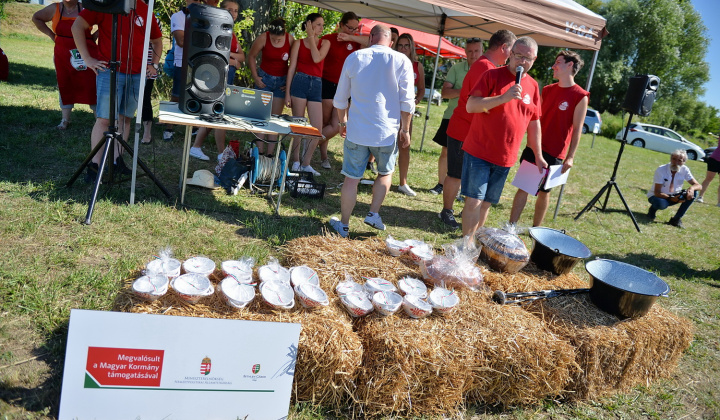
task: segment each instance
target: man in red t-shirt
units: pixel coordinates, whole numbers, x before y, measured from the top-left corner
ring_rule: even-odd
[[[143,56],[145,28],[148,6],[143,0],[138,0],[135,8],[127,15],[118,15],[117,46],[117,60],[119,64],[116,74],[116,104],[115,115],[117,126],[127,142],[131,125],[131,120],[137,109],[139,93],[140,75],[143,65],[147,66],[147,77],[156,77],[159,67],[160,55],[162,51],[162,34],[154,16],[152,16],[150,39],[153,56],[151,63],[147,63],[147,57]],[[71,28],[78,50],[87,67],[96,73],[97,97],[96,120],[91,135],[91,149],[101,142],[109,126],[110,106],[110,73],[108,64],[111,59],[113,15],[83,9]],[[92,57],[85,43],[85,31],[97,25],[99,34],[98,45],[98,57]],[[102,153],[96,153],[87,169],[86,181],[90,183],[95,181],[102,157]],[[114,173],[127,175],[131,173],[121,158],[122,148],[117,142],[114,154],[116,158]]]
[[[499,30],[491,36],[487,51],[476,61],[472,65],[465,76],[459,95],[458,104],[452,115],[447,127],[447,172],[443,187],[443,208],[438,217],[447,225],[455,229],[460,228],[453,214],[453,206],[459,190],[463,167],[463,159],[464,153],[462,149],[463,142],[469,130],[473,115],[467,113],[466,104],[471,90],[485,72],[505,63],[510,55],[511,49],[516,39],[515,35],[507,30]]]
[[[461,192],[466,197],[462,223],[463,236],[473,235],[478,228],[484,225],[491,205],[498,203],[509,170],[515,163],[521,142],[526,131],[528,144],[535,153],[536,162],[541,169],[547,166],[542,156],[540,148],[540,97],[537,82],[527,74],[537,56],[537,44],[531,37],[520,37],[513,45],[508,65],[500,68],[488,70],[471,90],[466,108],[469,113],[474,114],[471,126],[463,144],[464,156],[461,183]],[[516,69],[521,68],[522,72],[520,82],[516,83]]]
[[[559,81],[543,88],[541,100],[541,107],[542,155],[548,165],[562,165],[562,174],[573,166],[575,153],[579,143],[590,94],[574,82],[574,77],[583,66],[584,62],[577,53],[565,50],[558,54],[552,67],[553,71],[553,77]],[[549,204],[549,190],[542,186],[538,192],[533,221],[533,226],[541,226]],[[508,228],[514,230],[527,201],[528,193],[519,188],[514,198]],[[534,152],[527,146],[521,156],[521,161],[525,160],[534,164]]]

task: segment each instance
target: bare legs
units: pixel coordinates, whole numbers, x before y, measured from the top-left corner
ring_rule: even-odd
[[[468,197],[466,197],[462,220],[462,228],[463,236],[472,236],[478,228],[483,227],[487,219],[491,205],[489,202]]]
[[[292,102],[291,100],[293,116],[299,117],[303,117],[306,109],[309,117],[310,124],[322,132],[322,106],[321,102],[308,101],[304,99],[292,96]],[[302,158],[301,166],[310,166],[312,156],[319,142],[319,139],[312,139],[309,143],[306,151]],[[300,142],[296,142],[295,147],[292,153],[293,162],[296,162],[300,161]]]
[[[91,149],[93,149],[103,140],[105,131],[108,131],[109,123],[109,119],[101,118],[97,118],[91,133]],[[126,142],[129,137],[131,122],[131,118],[128,118],[120,114],[117,123],[123,138]],[[122,154],[122,146],[117,142],[115,143],[114,156],[116,158]],[[100,164],[102,157],[102,153],[98,151],[92,159],[92,163]]]
[[[357,198],[357,192],[359,181],[360,180],[346,177],[341,190],[341,222],[348,226],[351,214],[356,204]],[[373,193],[369,211],[378,214],[385,197],[390,189],[392,181],[392,174],[386,175],[378,175],[373,186]]]
[[[714,178],[716,174],[715,172],[707,171],[706,176],[703,182],[702,183],[702,188],[699,194],[699,197],[703,197],[709,185],[712,181]],[[718,186],[718,205],[720,205],[720,183]]]

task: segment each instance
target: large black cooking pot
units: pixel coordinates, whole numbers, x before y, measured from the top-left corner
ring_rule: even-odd
[[[528,232],[535,242],[530,258],[538,267],[544,270],[550,271],[557,275],[564,274],[570,272],[579,260],[588,258],[592,255],[589,249],[579,241],[565,234],[564,231],[541,227],[531,227]]]
[[[601,309],[622,318],[636,318],[646,314],[659,296],[667,297],[669,292],[669,286],[661,279],[653,273],[626,263],[603,259],[597,259],[586,263],[585,267],[591,278],[590,297],[592,302]]]

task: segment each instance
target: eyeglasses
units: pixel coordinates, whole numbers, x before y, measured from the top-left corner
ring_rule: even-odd
[[[397,44],[398,49],[410,49],[411,47],[412,46],[408,43],[409,44]]]
[[[532,62],[537,58],[535,57],[529,57],[513,52],[512,51],[512,56],[517,60],[521,62],[524,61],[528,62]]]
[[[481,42],[481,39],[476,37],[472,37],[467,39],[466,44],[469,44]]]
[[[356,32],[358,29],[358,27],[351,27],[347,24],[344,24],[345,27],[351,32]]]

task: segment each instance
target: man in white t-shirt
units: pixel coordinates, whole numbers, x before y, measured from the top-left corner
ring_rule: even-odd
[[[373,27],[370,34],[370,47],[356,51],[348,56],[344,63],[332,105],[338,110],[340,135],[345,138],[342,173],[345,177],[341,193],[341,219],[332,218],[330,223],[334,230],[343,237],[349,236],[349,219],[356,203],[358,184],[364,173],[370,154],[376,157],[378,174],[373,187],[372,199],[365,223],[379,230],[386,230],[378,212],[390,187],[399,145],[406,147],[410,144],[409,130],[415,106],[415,97],[412,64],[406,55],[390,48],[392,40],[390,28],[380,24]]]
[[[648,216],[651,220],[655,219],[657,210],[663,210],[670,206],[680,203],[681,204],[674,217],[671,218],[668,223],[679,228],[684,228],[681,220],[687,210],[693,202],[697,194],[697,191],[701,189],[701,184],[696,181],[692,175],[689,168],[684,164],[687,160],[687,155],[684,150],[678,149],[672,153],[670,163],[659,166],[655,172],[653,182],[653,186],[648,193],[648,200],[651,206],[648,212]],[[683,192],[683,187],[685,180],[690,184],[689,188]]]

